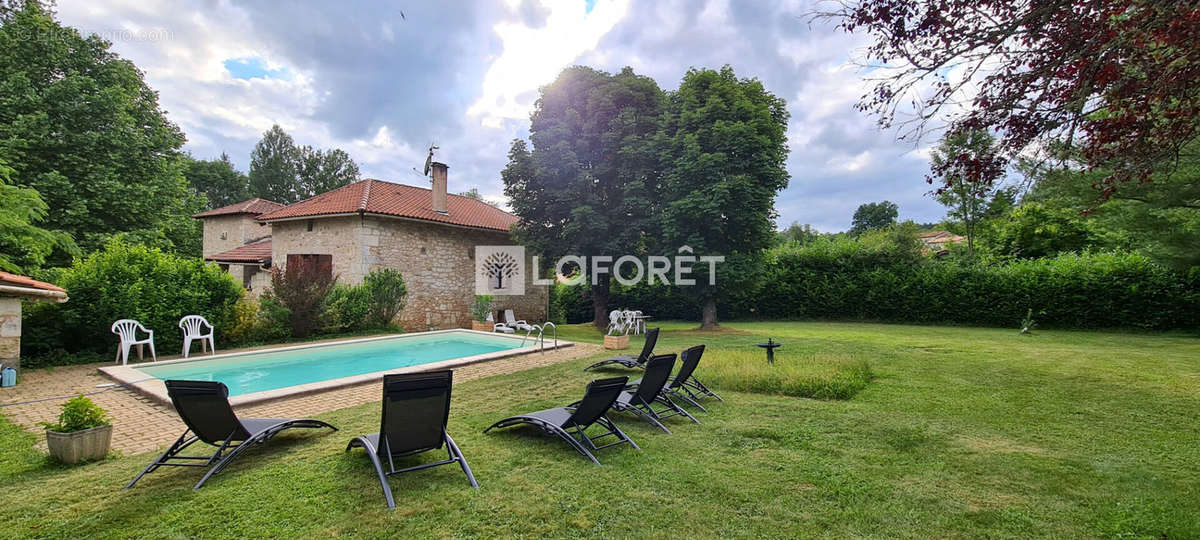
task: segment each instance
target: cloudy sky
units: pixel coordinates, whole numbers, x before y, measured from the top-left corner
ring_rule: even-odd
[[[781,2],[577,0],[455,0],[435,2],[249,2],[239,5],[213,0],[58,0],[58,15],[65,24],[109,38],[118,53],[138,64],[163,107],[188,136],[187,150],[199,158],[217,157],[223,150],[245,171],[254,142],[275,122],[282,126],[301,144],[343,148],[357,161],[364,176],[423,186],[418,169],[431,142],[440,145],[439,157],[449,164],[452,191],[476,188],[491,199],[502,199],[500,176],[511,139],[527,137],[529,115],[539,87],[548,83],[567,65],[582,64],[614,72],[626,65],[654,78],[663,89],[675,89],[687,68],[732,65],[741,77],[756,77],[789,103],[790,184],[777,200],[778,224],[808,223],[823,231],[845,230],[858,204],[886,199],[898,203],[902,218],[924,222],[940,220],[945,211],[926,195],[927,150],[877,128],[873,120],[852,107],[866,87],[850,59],[864,46],[864,39],[837,31],[826,23],[808,23],[809,1]]]

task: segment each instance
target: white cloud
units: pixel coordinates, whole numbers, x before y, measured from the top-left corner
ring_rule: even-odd
[[[600,0],[589,13],[583,1],[573,2],[550,1],[541,3],[550,12],[544,25],[534,29],[520,21],[502,21],[493,27],[503,44],[503,53],[493,60],[484,79],[480,96],[467,111],[468,116],[478,117],[481,125],[491,128],[502,128],[506,119],[527,119],[538,87],[550,83],[561,70],[581,54],[595,47],[600,38],[612,28],[626,13],[629,0]]]
[[[225,151],[244,170],[255,141],[274,123],[280,124],[301,144],[343,148],[357,161],[364,176],[413,184],[423,182],[411,169],[422,165],[428,143],[440,144],[439,159],[451,164],[451,191],[477,189],[489,199],[503,199],[500,178],[510,140],[527,135],[528,119],[539,87],[552,81],[563,68],[576,62],[612,72],[627,66],[655,78],[663,89],[674,89],[688,68],[732,65],[740,77],[759,77],[769,90],[788,100],[791,183],[777,202],[781,226],[797,220],[824,230],[844,230],[858,204],[886,199],[899,203],[902,217],[932,222],[944,211],[925,195],[928,147],[894,140],[894,133],[878,131],[874,119],[852,108],[869,86],[858,69],[846,63],[866,41],[805,18],[812,1],[753,2],[674,0],[635,3],[628,0],[599,0],[589,13],[584,0],[509,0],[505,3],[465,0],[404,5],[405,18],[390,4],[361,4],[352,9],[325,2],[235,4],[225,0],[59,0],[58,13],[65,24],[110,37],[115,51],[142,69],[168,115],[188,136],[187,150],[204,159]],[[261,58],[269,69],[286,71],[290,78],[233,79],[222,62],[232,58]]]

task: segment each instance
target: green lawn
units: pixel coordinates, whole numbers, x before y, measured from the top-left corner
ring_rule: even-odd
[[[482,489],[472,490],[459,470],[448,466],[393,478],[398,509],[387,511],[372,470],[362,451],[341,452],[350,436],[377,430],[379,412],[376,403],[323,415],[343,431],[282,436],[193,492],[198,470],[159,470],[127,493],[119,490],[152,456],[130,456],[72,469],[49,466],[32,454],[33,439],[0,421],[0,537],[191,536],[620,536],[1121,537],[1200,538],[1200,340],[1186,336],[1042,331],[1021,337],[1013,330],[827,323],[732,323],[716,334],[691,331],[688,324],[666,322],[658,351],[674,351],[699,342],[710,346],[698,373],[719,370],[723,359],[736,358],[769,335],[782,343],[777,363],[808,362],[819,375],[821,360],[869,364],[874,379],[849,400],[821,400],[720,389],[727,401],[700,415],[702,426],[671,419],[669,436],[627,416],[617,420],[644,449],[615,448],[599,452],[603,467],[593,466],[566,446],[521,428],[483,435],[482,429],[504,415],[564,404],[578,398],[591,375],[580,371],[586,360],[457,385],[449,429],[470,460]],[[563,328],[561,338],[598,341],[600,334],[581,326]]]

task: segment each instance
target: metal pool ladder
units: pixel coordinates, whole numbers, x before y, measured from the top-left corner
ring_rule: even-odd
[[[539,346],[539,352],[544,353],[544,331],[546,327],[551,328],[554,346],[553,348],[557,349],[556,325],[551,322],[546,322],[541,325],[531,325],[522,341],[522,347],[530,337],[534,329],[536,329],[538,333],[535,339]]]

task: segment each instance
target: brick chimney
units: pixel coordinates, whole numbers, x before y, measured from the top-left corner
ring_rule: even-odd
[[[448,214],[447,203],[447,183],[448,167],[446,164],[438,162],[431,163],[432,177],[432,209],[436,212],[444,215]]]

